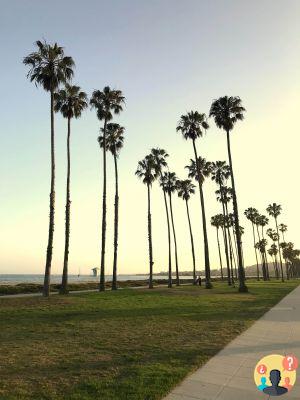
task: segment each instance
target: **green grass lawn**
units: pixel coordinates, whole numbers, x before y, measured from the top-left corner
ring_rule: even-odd
[[[296,286],[298,282],[290,281],[283,284],[278,282],[260,283],[249,282],[250,294],[241,294],[224,284],[216,283],[213,290],[189,286],[171,289],[159,288],[152,290],[140,289],[136,290],[128,289],[115,292],[80,294],[63,297],[56,295],[49,299],[31,298],[0,299],[0,400],[7,400],[108,400],[112,399],[133,400],[160,399],[191,371],[200,366]]]

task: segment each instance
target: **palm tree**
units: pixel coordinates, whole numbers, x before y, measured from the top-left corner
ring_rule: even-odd
[[[61,84],[70,81],[73,75],[74,62],[72,58],[65,56],[63,47],[59,47],[57,43],[53,45],[49,44],[45,41],[36,41],[37,52],[36,50],[24,58],[23,63],[30,67],[27,77],[37,85],[42,86],[45,91],[50,93],[50,106],[51,128],[51,177],[50,200],[49,228],[48,233],[48,240],[46,260],[43,293],[44,296],[49,296],[50,290],[50,281],[53,245],[54,225],[55,201],[55,144],[54,121],[54,94]]]
[[[67,172],[66,195],[65,229],[65,239],[64,260],[61,289],[60,293],[65,295],[68,291],[68,260],[69,250],[70,228],[70,208],[71,204],[70,195],[70,166],[71,168],[70,150],[71,122],[72,118],[79,118],[81,115],[83,110],[87,108],[88,105],[87,100],[87,96],[85,92],[81,91],[79,86],[74,86],[66,83],[65,88],[60,90],[56,93],[54,93],[54,110],[61,113],[67,120]]]
[[[178,180],[176,183],[177,188],[178,196],[184,200],[186,204],[186,208],[189,227],[191,243],[192,256],[193,262],[193,284],[196,285],[196,266],[195,259],[194,242],[192,229],[190,216],[189,209],[189,201],[191,194],[195,194],[195,186],[192,182],[191,180],[187,179],[185,180]]]
[[[230,175],[230,169],[228,165],[227,165],[225,161],[216,161],[211,164],[211,179],[218,185],[220,194],[223,193],[222,189],[225,185]],[[223,227],[222,225],[224,243],[226,260],[227,272],[228,285],[232,285],[230,270],[230,264],[228,250],[228,245],[227,230],[225,226],[226,215],[225,204],[222,197],[221,205],[222,203],[223,219]]]
[[[172,201],[172,193],[176,192],[177,187],[176,182],[177,182],[177,178],[175,173],[171,172],[166,172],[161,175],[160,180],[160,185],[164,191],[168,194],[171,219],[173,236],[174,244],[175,262],[176,274],[176,283],[177,287],[180,284],[179,277],[178,254],[177,251],[177,243],[175,227],[173,212]]]
[[[279,225],[279,230],[282,234],[283,242],[285,242],[285,238],[284,234],[287,230],[288,226],[282,223],[280,224]]]
[[[243,120],[244,116],[243,114],[245,110],[239,97],[231,97],[225,96],[213,101],[209,116],[213,117],[217,126],[225,131],[227,136],[227,145],[228,155],[231,177],[231,184],[233,192],[233,206],[235,227],[237,239],[238,255],[239,289],[240,292],[247,292],[248,290],[245,281],[245,274],[243,260],[241,241],[241,237],[239,229],[239,219],[237,199],[235,185],[231,152],[230,139],[230,133],[233,129],[235,124],[238,120]]]
[[[198,157],[196,161],[190,158],[190,164],[185,167],[189,170],[188,177],[194,179],[198,182],[200,190],[200,198],[202,213],[203,232],[204,238],[204,248],[206,248],[206,244],[208,244],[207,236],[206,219],[205,207],[203,189],[203,184],[206,178],[210,176],[211,170],[211,162],[207,161],[203,157]],[[205,260],[205,280],[206,288],[208,289],[212,288],[210,272],[209,256],[208,249],[207,250]]]
[[[265,264],[266,260],[264,256],[266,251],[267,241],[266,239],[261,239],[255,244],[256,248],[260,251],[262,259],[263,278],[264,281],[268,280],[266,272],[266,268]]]
[[[115,192],[114,215],[114,244],[113,267],[113,271],[112,290],[117,290],[117,269],[118,247],[118,236],[119,214],[119,198],[118,175],[118,169],[117,160],[120,152],[123,146],[124,140],[124,134],[125,128],[116,123],[108,123],[106,133],[106,149],[112,154],[114,159],[115,177]],[[101,149],[104,145],[104,137],[102,134],[98,139]],[[104,129],[102,127],[100,132],[104,133]]]
[[[278,224],[277,218],[281,213],[282,208],[281,205],[274,203],[270,204],[269,204],[266,210],[267,210],[268,214],[273,217],[275,221],[276,229],[278,237],[278,241],[279,255],[280,262],[281,274],[282,282],[284,281],[283,270],[282,260],[280,248],[280,240]]]
[[[172,286],[172,268],[171,245],[171,239],[170,222],[168,206],[166,192],[162,186],[166,215],[167,223],[168,245],[168,287],[171,288]],[[167,167],[167,164],[166,159],[169,155],[168,154],[164,149],[156,148],[152,148],[151,153],[155,161],[157,169],[159,172],[160,179],[161,177],[162,179],[163,169]]]
[[[138,162],[138,166],[135,174],[141,179],[143,183],[147,185],[148,207],[148,232],[149,254],[149,289],[153,288],[153,259],[152,236],[152,231],[151,208],[151,189],[153,182],[157,179],[158,175],[157,166],[154,159],[152,155],[147,155],[143,160]]]
[[[258,214],[258,210],[252,207],[250,207],[245,210],[244,214],[249,221],[251,222],[252,228],[253,237],[253,241],[255,252],[256,261],[257,269],[257,278],[258,282],[260,280],[259,271],[259,266],[258,262],[257,249],[255,245],[256,243],[255,232],[254,225]]]
[[[192,140],[195,160],[198,176],[201,176],[201,173],[199,161],[201,159],[197,154],[196,142],[197,138],[202,137],[204,133],[209,127],[205,113],[199,113],[196,111],[189,111],[186,115],[182,115],[176,130],[181,132],[185,140]],[[203,183],[200,178],[198,181],[201,207],[202,216],[203,234],[204,242],[205,264],[206,288],[212,288],[210,277],[210,269],[209,250],[207,233],[205,211],[204,202],[204,198],[202,184]]]
[[[91,106],[96,109],[97,116],[100,121],[104,120],[103,131],[103,191],[102,214],[102,227],[101,250],[100,280],[99,291],[105,291],[105,256],[106,234],[106,193],[107,189],[106,178],[106,145],[107,123],[113,118],[113,114],[119,114],[123,110],[122,106],[125,101],[125,98],[120,90],[112,90],[107,85],[102,91],[98,90],[93,91],[90,101]]]
[[[274,266],[276,279],[279,279],[279,274],[277,258],[278,250],[276,244],[278,241],[278,236],[276,232],[276,231],[271,228],[268,228],[266,232],[267,236],[273,241],[273,245],[271,245],[272,253],[275,260],[275,262]],[[270,255],[270,252],[269,253]]]
[[[211,217],[211,225],[215,227],[216,229],[217,237],[217,241],[220,264],[221,276],[222,281],[224,280],[223,269],[222,257],[220,248],[219,233],[219,229],[223,227],[222,226],[224,222],[224,218],[223,214],[218,214],[216,215]]]
[[[259,225],[261,227],[262,239],[264,239],[264,227],[269,224],[269,219],[264,215],[260,214],[262,215],[257,216],[257,225]],[[265,251],[263,255],[265,259],[266,272],[266,276],[268,280],[270,279],[269,276],[269,270],[268,266],[267,253],[265,248]]]
[[[289,280],[290,274],[294,277],[296,276],[295,266],[295,262],[296,262],[300,254],[300,250],[294,249],[294,244],[291,242],[285,243],[287,242],[284,242],[280,244],[282,249],[283,256],[286,261],[286,264],[287,276]]]
[[[232,199],[232,189],[226,186],[222,186],[221,189],[216,191],[216,195],[217,201],[219,201],[222,205],[223,210],[224,214],[224,229],[226,233],[226,239],[228,242],[227,247],[228,245],[229,253],[229,261],[231,273],[231,282],[234,286],[233,261],[236,265],[233,252],[231,236],[230,229],[233,225],[233,220],[231,215],[229,214],[228,209],[228,204]]]
[[[274,243],[273,243],[268,251],[269,255],[271,255],[273,259],[273,262],[275,274],[276,279],[279,279],[279,273],[278,269],[277,260],[278,249],[276,244]]]

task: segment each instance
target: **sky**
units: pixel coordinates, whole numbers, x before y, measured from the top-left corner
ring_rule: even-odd
[[[242,214],[251,205],[263,213],[270,202],[281,203],[283,211],[279,221],[288,224],[287,239],[299,246],[299,161],[300,59],[300,2],[296,0],[185,0],[153,0],[71,1],[1,0],[0,30],[1,60],[0,66],[1,86],[0,106],[1,116],[0,199],[0,273],[44,273],[48,225],[50,178],[50,95],[26,80],[27,67],[22,64],[23,57],[34,50],[34,41],[43,39],[64,46],[66,54],[74,58],[76,65],[73,83],[79,85],[90,96],[93,90],[107,86],[122,90],[126,98],[125,110],[114,120],[126,128],[124,147],[119,158],[120,206],[119,274],[148,272],[147,213],[147,189],[134,175],[138,162],[154,147],[162,147],[169,152],[169,168],[181,178],[188,176],[185,167],[193,156],[192,144],[184,140],[175,130],[180,116],[190,110],[208,113],[212,100],[225,95],[240,96],[247,111],[243,122],[238,123],[231,135],[233,160],[241,223],[247,229],[243,239],[246,265],[255,263],[250,224]],[[71,234],[69,268],[71,273],[89,274],[92,267],[100,265],[101,194],[102,188],[102,157],[97,141],[101,123],[93,110],[88,109],[80,120],[72,121],[71,174]],[[57,171],[55,229],[52,271],[57,274],[61,273],[63,264],[66,167],[66,121],[59,115],[55,115]],[[167,236],[162,191],[155,183],[152,192],[154,271],[167,271]],[[177,235],[180,270],[192,270],[192,263],[188,225],[184,201],[174,196],[174,216]],[[210,119],[210,130],[197,142],[198,154],[209,160],[227,160],[226,137]],[[215,199],[215,183],[208,181],[204,184],[211,264],[212,268],[218,267],[216,233],[209,223],[211,216],[222,211]],[[113,160],[108,155],[108,221],[106,273],[112,273],[114,181]],[[196,249],[197,270],[204,267],[202,227],[198,192],[190,202]]]

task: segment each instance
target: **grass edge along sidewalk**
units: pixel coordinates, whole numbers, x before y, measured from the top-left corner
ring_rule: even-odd
[[[0,318],[2,326],[0,334],[0,371],[1,375],[0,398],[4,400],[93,400],[97,398],[107,400],[157,400],[162,398],[188,374],[202,365],[299,284],[295,280],[282,284],[278,282],[249,282],[250,294],[241,294],[224,284],[216,283],[213,290],[190,286],[170,289],[158,288],[151,291],[145,289],[72,295],[65,297],[57,296],[47,299],[38,297],[30,298],[0,299]]]

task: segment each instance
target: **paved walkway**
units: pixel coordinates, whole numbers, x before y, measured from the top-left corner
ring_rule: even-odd
[[[193,400],[197,399],[204,400],[253,400],[266,399],[270,397],[256,389],[253,377],[254,369],[258,361],[263,357],[269,354],[294,354],[300,361],[300,286],[294,290],[269,311],[250,328],[235,339],[202,367],[188,377],[165,398],[165,400]],[[279,398],[300,400],[300,366],[296,383],[291,392]]]

